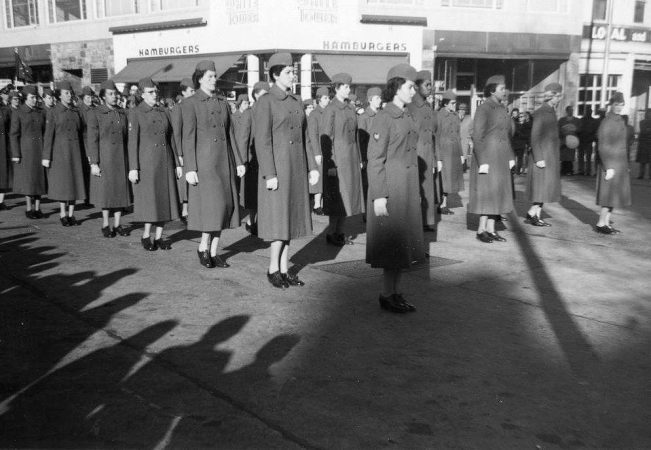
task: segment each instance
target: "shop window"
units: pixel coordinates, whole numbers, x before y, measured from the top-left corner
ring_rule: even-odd
[[[441,0],[441,6],[449,7],[450,6],[454,7],[475,8],[501,9],[503,5],[503,0]]]
[[[151,0],[151,11],[153,12],[171,10],[189,8],[198,7],[201,0]]]
[[[87,18],[86,0],[48,0],[49,23],[57,23],[78,20],[82,20]]]
[[[606,19],[607,6],[608,0],[593,0],[593,8],[592,19],[598,21],[605,21]]]
[[[35,25],[38,25],[39,21],[38,16],[38,7],[37,0],[5,0],[6,23],[7,28],[11,28]]]
[[[579,104],[578,115],[583,117],[586,106],[590,106],[595,113],[601,108],[602,98],[602,75],[584,74],[580,76],[579,97]],[[621,83],[621,75],[609,75],[606,90],[606,96],[603,100],[604,104],[618,88]]]
[[[109,17],[118,16],[139,14],[143,12],[144,0],[97,0],[96,8],[98,17]]]
[[[543,1],[537,0],[527,0],[527,8],[528,12],[555,13],[567,13],[568,10],[569,0],[547,0]]]
[[[634,17],[634,23],[643,23],[644,21],[645,9],[646,4],[646,0],[636,0],[635,4]]]

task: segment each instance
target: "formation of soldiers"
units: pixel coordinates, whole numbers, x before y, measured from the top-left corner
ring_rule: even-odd
[[[180,98],[162,106],[157,85],[150,78],[142,78],[136,87],[121,93],[110,79],[102,84],[94,105],[95,92],[85,87],[77,98],[69,82],[60,82],[56,93],[29,85],[9,93],[0,113],[0,207],[6,191],[26,196],[26,215],[30,220],[44,217],[39,204],[43,195],[58,202],[62,227],[76,226],[75,204],[86,200],[102,210],[102,235],[108,238],[128,235],[130,230],[121,223],[123,211],[133,205],[131,221],[144,224],[141,242],[145,251],[170,250],[171,242],[163,237],[163,224],[179,219],[202,235],[197,251],[200,264],[207,268],[229,266],[217,253],[222,230],[244,225],[249,232],[271,242],[267,279],[275,287],[301,286],[305,283],[287,269],[290,240],[312,233],[311,213],[329,216],[326,245],[343,246],[353,243],[345,233],[345,218],[361,215],[367,220],[367,260],[372,266],[385,268],[385,287],[379,304],[394,313],[415,310],[398,292],[399,272],[424,254],[423,233],[435,232],[438,215],[454,214],[447,197],[464,189],[463,172],[470,170],[470,200],[467,211],[481,216],[476,238],[485,244],[507,240],[495,231],[495,222],[513,209],[513,174],[516,158],[511,143],[515,127],[505,107],[506,93],[504,76],[489,77],[484,90],[484,99],[473,119],[466,115],[467,105],[458,105],[454,91],[442,92],[439,109],[433,108],[432,73],[402,64],[387,73],[387,85],[366,90],[366,106],[361,114],[351,94],[352,77],[344,72],[333,76],[331,88],[320,87],[315,100],[304,103],[290,92],[294,76],[291,55],[278,52],[268,62],[270,82],[256,82],[250,98],[243,93],[232,106],[217,93],[215,64],[208,60],[198,63],[192,76],[180,82]],[[555,110],[562,97],[562,86],[554,82],[545,87],[544,103],[533,115],[526,189],[531,206],[525,220],[533,226],[551,226],[540,217],[544,203],[560,201],[559,154],[561,146]],[[626,129],[620,115],[624,97],[616,92],[599,129],[600,168],[597,178],[597,202],[602,208],[596,231],[607,235],[618,232],[610,225],[611,208],[630,205],[630,181],[625,150]]]

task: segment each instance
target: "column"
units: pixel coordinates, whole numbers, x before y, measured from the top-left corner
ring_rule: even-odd
[[[312,54],[305,54],[301,56],[300,67],[301,72],[300,77],[301,93],[301,97],[303,100],[312,98],[311,88],[312,86],[311,76],[312,72]]]
[[[259,66],[259,60],[258,56],[250,53],[247,57],[247,74],[248,94],[251,99],[252,97],[252,92],[254,84],[260,81]]]

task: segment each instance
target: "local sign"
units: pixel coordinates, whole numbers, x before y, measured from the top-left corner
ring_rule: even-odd
[[[651,43],[651,29],[639,28],[634,28],[619,26],[612,26],[610,29],[610,38],[612,41],[633,42]],[[583,31],[583,37],[588,39],[599,40],[606,40],[608,33],[608,26],[604,24],[605,25],[585,25]]]

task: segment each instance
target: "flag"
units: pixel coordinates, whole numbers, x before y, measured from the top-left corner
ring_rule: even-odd
[[[25,82],[33,82],[33,78],[32,69],[23,61],[18,52],[15,48],[15,77],[17,80],[21,80]]]

